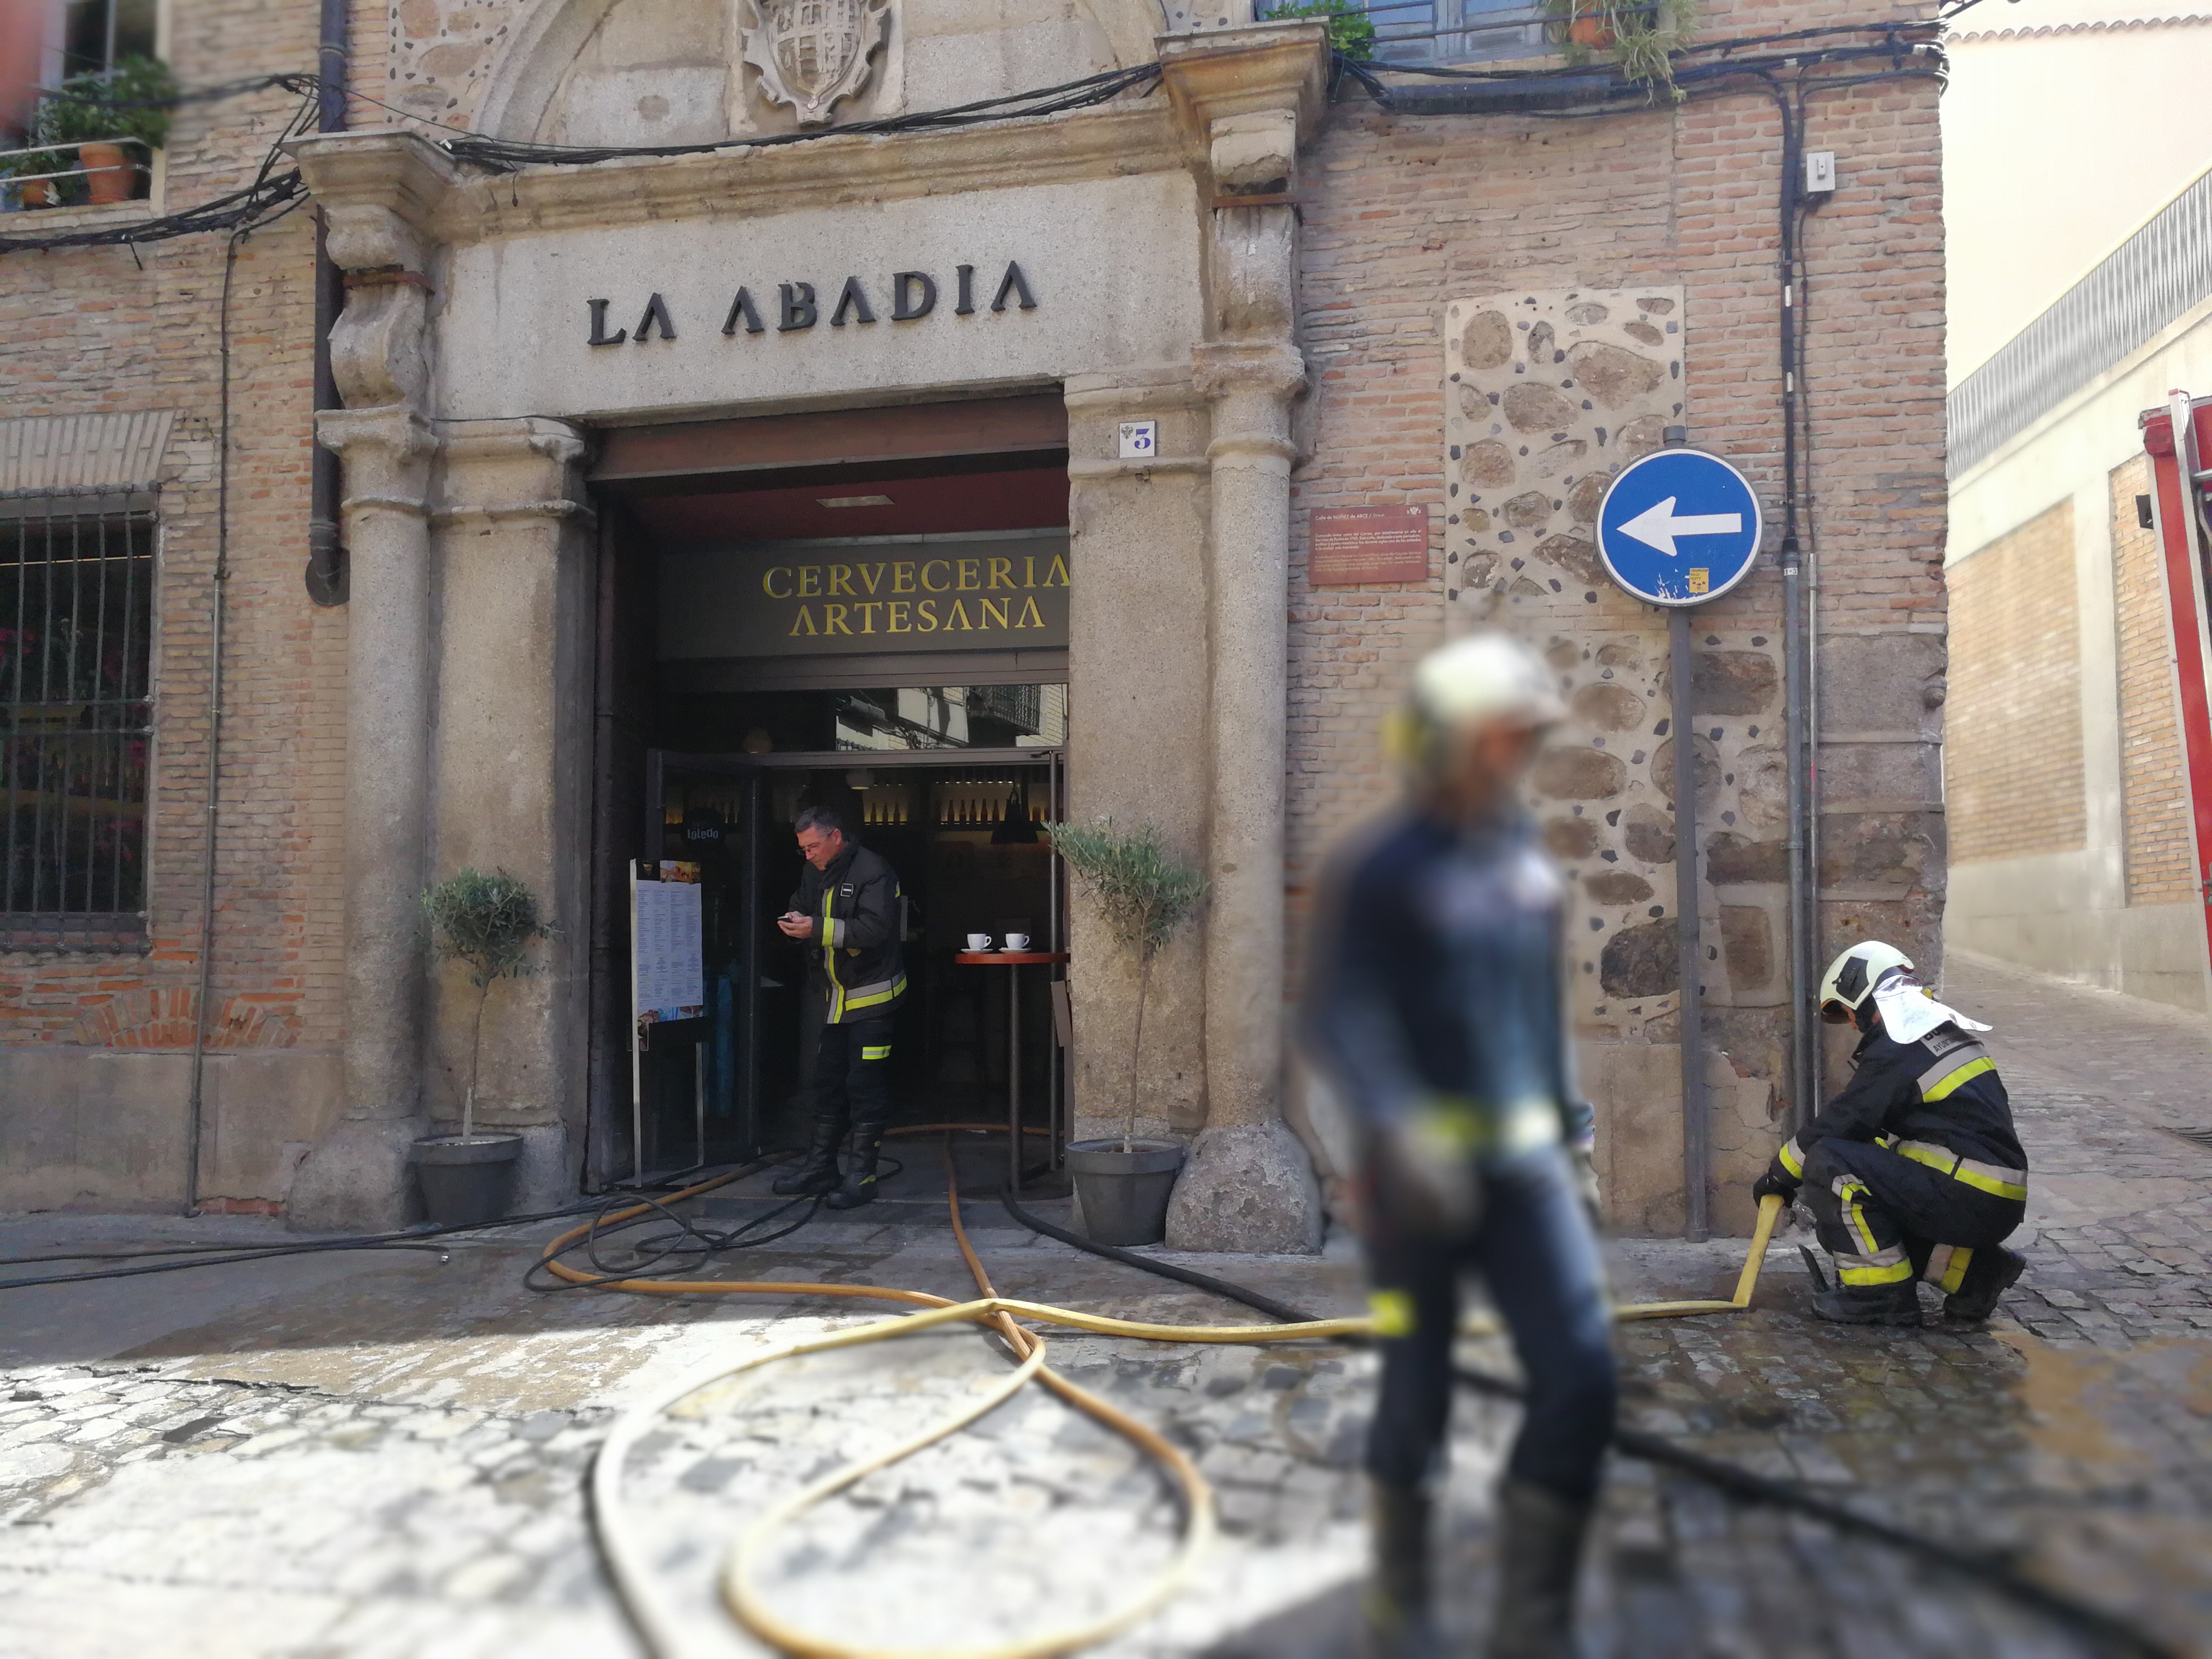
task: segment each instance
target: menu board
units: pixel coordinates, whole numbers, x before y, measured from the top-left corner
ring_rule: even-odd
[[[637,1025],[700,1017],[704,1011],[701,866],[667,860],[657,866],[658,879],[634,872],[632,884],[633,1014]]]

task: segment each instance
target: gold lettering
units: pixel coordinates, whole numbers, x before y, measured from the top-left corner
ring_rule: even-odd
[[[994,622],[1002,629],[1008,627],[1008,609],[1011,600],[986,599],[979,601],[980,621],[978,626],[986,626]]]
[[[924,599],[916,603],[917,619],[920,624],[916,631],[926,632],[937,631],[939,624],[934,600]]]
[[[817,566],[801,567],[799,572],[799,595],[802,598],[819,597],[821,593],[820,580],[821,568]]]
[[[884,607],[884,602],[878,601],[860,602],[855,608],[861,613],[861,633],[867,635],[873,633],[873,612]]]
[[[974,591],[981,586],[981,560],[971,558],[957,561],[957,585],[960,591]]]
[[[796,617],[787,636],[792,637],[817,635],[819,631],[815,625],[809,606],[802,604],[799,608]]]
[[[1055,555],[1053,558],[1042,586],[1048,587],[1054,586],[1066,586],[1070,585],[1068,568],[1063,556]]]
[[[856,596],[852,583],[852,568],[846,565],[837,564],[829,567],[829,592],[832,595],[841,593],[849,596]]]
[[[897,593],[911,593],[916,591],[915,562],[901,561],[892,566],[893,592]]]
[[[860,577],[866,585],[866,590],[872,595],[878,592],[879,583],[887,567],[882,563],[871,566],[866,565],[858,567]]]
[[[1034,556],[1029,556],[1024,559],[1025,571],[1024,588],[1033,589],[1036,586]]]
[[[792,573],[788,567],[775,567],[769,569],[764,574],[763,580],[763,592],[772,599],[783,599],[793,597],[790,586]],[[779,592],[774,585],[778,577],[783,578],[787,585],[784,591]]]
[[[933,567],[941,568],[950,574],[951,567],[949,562],[940,559],[933,559],[922,562],[920,572],[921,586],[928,592],[945,592],[951,585],[945,580],[932,581],[929,572]]]
[[[851,630],[846,621],[847,606],[837,604],[826,604],[823,633],[850,635]]]
[[[1045,626],[1035,599],[1031,598],[1025,599],[1024,607],[1012,625],[1016,629],[1034,627],[1041,629]]]
[[[896,634],[910,631],[908,615],[912,606],[907,601],[886,601],[887,618],[887,632]]]
[[[975,624],[969,618],[964,608],[964,601],[956,599],[952,612],[946,621],[946,630],[974,631]]]
[[[994,590],[1001,586],[1012,587],[1011,558],[994,557],[988,560],[989,572],[988,586]]]

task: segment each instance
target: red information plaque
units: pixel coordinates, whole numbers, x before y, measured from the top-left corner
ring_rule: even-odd
[[[1312,586],[1366,586],[1378,584],[1426,581],[1430,573],[1429,550],[1430,514],[1425,505],[1313,510],[1310,522],[1309,584]]]

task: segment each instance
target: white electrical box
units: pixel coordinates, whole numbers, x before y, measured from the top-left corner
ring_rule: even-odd
[[[1824,150],[1803,152],[1803,189],[1806,194],[1831,194],[1837,189],[1836,152]]]
[[[1157,452],[1157,421],[1141,420],[1118,422],[1118,459],[1148,460],[1155,458]]]

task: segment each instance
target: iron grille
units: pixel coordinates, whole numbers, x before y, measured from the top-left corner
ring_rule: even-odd
[[[1542,10],[1512,0],[1372,0],[1360,7],[1376,28],[1375,58],[1379,64],[1443,64],[1501,60],[1556,50],[1546,39]],[[1266,0],[1261,0],[1259,10],[1267,11]]]
[[[0,867],[0,911],[15,916],[139,914],[145,910],[145,828],[151,731],[150,671],[156,516],[150,496],[115,491],[0,495],[0,813],[4,813],[4,867]]]
[[[1000,720],[1024,734],[1036,734],[1042,726],[1042,688],[1035,684],[997,684],[968,687],[967,698],[970,711]]]
[[[2212,171],[2201,176],[1951,392],[1948,399],[1949,476],[1958,477],[2142,346],[2212,293]]]

